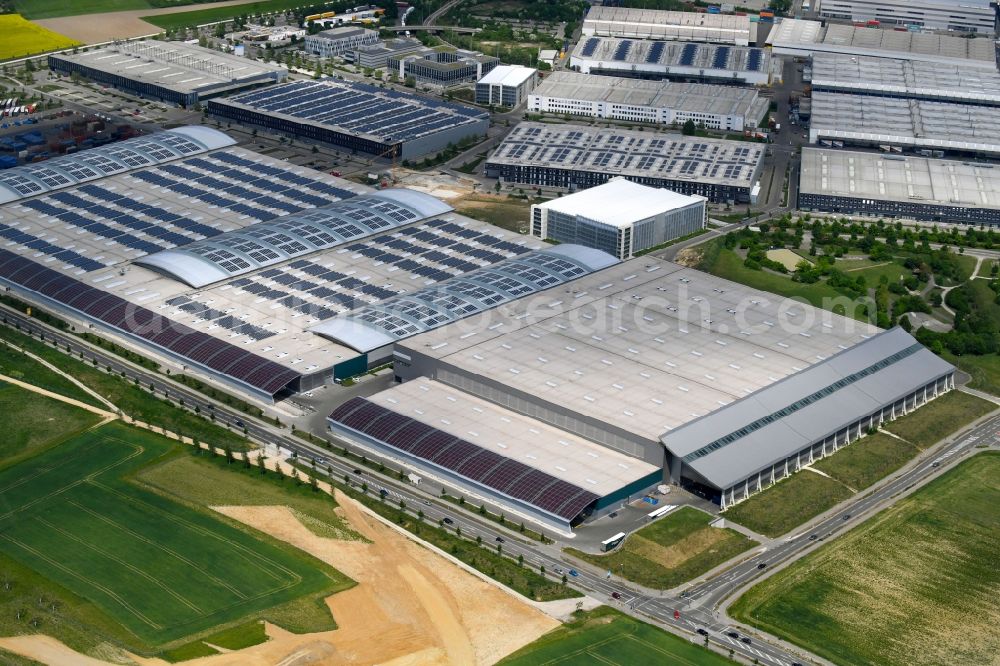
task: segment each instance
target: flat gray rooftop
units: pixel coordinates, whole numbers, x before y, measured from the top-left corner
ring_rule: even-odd
[[[51,57],[93,68],[128,79],[158,86],[182,93],[200,92],[204,90],[236,88],[247,83],[266,80],[281,81],[287,76],[287,70],[283,67],[217,51],[182,42],[166,42],[147,40],[118,43],[104,48],[76,53],[62,53]]]
[[[951,63],[922,61],[826,53],[818,53],[813,56],[812,87],[846,92],[863,91],[882,94],[932,99],[958,100],[996,105],[1000,104],[1000,73]]]
[[[529,96],[535,96],[644,107],[669,108],[684,112],[700,112],[706,114],[749,117],[758,99],[757,91],[751,88],[694,83],[655,81],[609,76],[596,76],[568,71],[558,71],[549,75]]]
[[[877,333],[878,328],[668,262],[646,256],[628,261],[541,294],[404,341],[397,346],[501,384],[511,390],[593,418],[650,440],[812,365]]]
[[[429,379],[420,377],[369,397],[369,401],[503,456],[517,461],[598,495],[605,496],[656,472],[657,467],[596,444],[580,437]]]
[[[992,40],[983,38],[969,38],[933,33],[920,33],[838,24],[823,25],[818,21],[783,18],[772,30],[767,39],[777,52],[835,53],[944,62],[961,63],[969,66],[996,70],[996,56]]]
[[[1000,208],[1000,166],[989,164],[896,155],[803,148],[800,173],[800,193],[809,194],[980,208]]]
[[[756,39],[756,24],[750,22],[749,16],[744,16],[661,10],[635,9],[612,7],[594,6],[589,9],[582,27],[582,35],[600,35],[645,38],[659,38],[744,44]]]
[[[679,134],[634,131],[615,128],[600,128],[582,125],[521,122],[511,131],[489,159],[489,163],[603,172],[615,175],[684,180],[738,187],[751,187],[764,155],[764,149],[760,144],[683,136]]]
[[[812,95],[812,113],[810,121],[810,139],[815,143],[819,138],[838,139],[876,144],[886,144],[945,149],[970,152],[1000,154],[1000,115],[995,108],[917,99],[907,99],[817,91]]]

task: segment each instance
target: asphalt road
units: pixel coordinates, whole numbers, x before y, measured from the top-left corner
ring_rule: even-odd
[[[93,359],[130,380],[138,378],[144,388],[154,386],[157,394],[183,399],[188,409],[199,407],[202,414],[215,413],[215,422],[239,430],[245,425],[248,436],[274,453],[304,462],[320,458],[319,469],[341,480],[346,476],[358,487],[363,481],[374,495],[382,488],[392,503],[403,501],[410,512],[423,511],[426,520],[435,523],[446,518],[468,538],[482,537],[485,548],[501,543],[504,553],[511,557],[524,556],[525,565],[536,569],[544,564],[547,574],[557,578],[575,568],[577,575],[569,577],[570,586],[617,607],[623,611],[700,642],[699,629],[707,631],[714,646],[726,652],[730,649],[750,661],[786,666],[809,659],[754,636],[749,644],[726,634],[733,632],[746,635],[717,610],[745,586],[770,573],[778,565],[788,563],[819,546],[825,540],[857,525],[877,511],[953,466],[980,442],[995,443],[1000,435],[1000,415],[988,420],[957,438],[956,442],[923,459],[881,487],[844,506],[809,529],[784,539],[713,578],[691,586],[680,596],[642,592],[616,576],[589,567],[569,563],[561,553],[562,544],[542,544],[435,498],[433,484],[412,485],[335,457],[332,451],[311,445],[276,428],[213,401],[156,373],[128,363],[119,357],[90,346],[72,334],[57,331],[4,306],[3,311],[8,322],[19,322],[21,330],[59,343],[61,351],[68,346],[76,358],[82,350],[85,361]],[[338,447],[350,443],[333,440]],[[612,599],[612,593],[618,593],[621,599]],[[326,432],[314,433],[328,438]]]

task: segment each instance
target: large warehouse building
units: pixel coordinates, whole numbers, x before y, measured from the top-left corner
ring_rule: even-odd
[[[812,56],[821,53],[881,57],[947,63],[964,67],[997,70],[996,56],[993,40],[981,38],[966,38],[944,34],[890,30],[839,24],[824,25],[820,22],[785,18],[775,25],[766,39],[776,55]]]
[[[234,147],[228,136],[201,126],[150,135],[0,172],[0,282],[20,297],[174,368],[264,402],[360,373],[391,356],[391,345],[352,346],[312,330],[354,311],[372,326],[384,326],[385,340],[401,339],[606,267],[615,259],[592,249],[556,247],[454,214],[450,206],[426,194],[404,189],[372,189]],[[381,303],[393,304],[388,316],[376,312]]]
[[[591,37],[579,40],[570,57],[570,68],[583,73],[615,75],[637,78],[664,79],[735,84],[766,85],[770,82],[771,59],[768,51],[760,48],[717,45],[693,42],[640,40],[608,37]]]
[[[488,112],[456,104],[440,102],[360,83],[328,79],[314,81],[297,81],[265,90],[209,102],[209,114],[218,118],[264,128],[300,139],[325,143],[340,148],[388,158],[412,158],[439,151],[468,137],[485,135],[489,125]]]
[[[818,53],[813,56],[811,83],[813,90],[932,100],[989,106],[1000,106],[1000,73],[996,70],[973,68],[950,63]]]
[[[532,111],[680,126],[690,119],[698,125],[717,130],[741,131],[758,127],[768,112],[769,100],[760,97],[754,88],[662,81],[649,81],[622,77],[596,76],[565,71],[551,73],[528,97],[528,110]]]
[[[662,479],[678,483],[727,507],[862,436],[870,427],[903,414],[952,387],[954,368],[930,353],[899,328],[886,331],[800,303],[792,307],[771,295],[659,259],[644,257],[617,264],[538,295],[396,344],[394,366],[403,386],[344,405],[330,416],[331,429],[377,450],[400,458],[429,474],[541,523],[566,529],[588,517],[613,510],[657,481],[634,461],[655,467]],[[588,458],[601,460],[606,475],[613,471],[618,489],[596,487],[599,477],[579,473],[574,467]],[[559,500],[542,501],[541,487],[534,483],[521,494],[513,477],[529,480],[533,474],[543,486],[562,487]],[[548,462],[553,437],[562,448],[560,468]],[[520,441],[525,427],[538,443],[538,451]],[[482,430],[466,420],[469,410],[482,415]],[[491,426],[495,418],[517,423],[508,430]],[[517,472],[490,477],[505,464]]]
[[[703,197],[684,195],[669,190],[644,186],[619,177],[611,179],[607,183],[546,202],[532,205],[530,234],[539,238],[577,244],[599,249],[620,259],[627,259],[637,253],[704,229],[707,221],[706,201]]]
[[[100,49],[52,54],[48,56],[49,67],[54,71],[67,75],[76,73],[96,82],[109,85],[140,97],[160,100],[187,107],[214,97],[285,80],[288,72],[284,67],[257,61],[182,42],[164,42],[152,40],[121,42]]]
[[[815,92],[812,97],[812,113],[810,121],[810,142],[841,141],[845,144],[863,146],[882,146],[884,151],[896,147],[908,149],[938,150],[962,154],[1000,156],[1000,115],[995,108],[989,107],[915,99],[907,99],[826,92]]]
[[[989,163],[964,162],[909,156],[802,148],[798,208],[805,210],[885,217],[900,217],[933,221],[957,222],[1000,226],[1000,169]]]
[[[635,9],[601,6],[594,6],[589,9],[582,26],[582,35],[586,37],[601,36],[643,39],[658,39],[727,44],[746,46],[756,41],[756,25],[746,16],[659,10]]]
[[[759,189],[759,177],[765,150],[760,144],[578,125],[522,122],[515,127],[487,160],[484,173],[505,183],[573,190],[589,188],[619,176],[644,185],[669,189],[685,194],[702,196],[714,202],[730,202],[747,203],[755,200]]]
[[[878,21],[881,25],[913,27],[929,30],[948,30],[969,34],[994,35],[996,30],[996,3],[989,0],[823,0],[818,5],[819,16],[856,22]]]

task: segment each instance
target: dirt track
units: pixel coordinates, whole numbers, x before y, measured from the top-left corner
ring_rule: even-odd
[[[304,666],[308,664],[390,664],[397,666],[433,664],[488,665],[557,627],[559,623],[528,604],[466,572],[400,534],[361,510],[353,501],[338,493],[339,511],[355,530],[371,540],[372,544],[319,538],[300,524],[286,507],[217,507],[220,512],[289,543],[332,565],[360,583],[354,588],[328,598],[327,602],[339,626],[335,631],[304,635],[294,635],[270,624],[265,627],[270,641],[247,649],[184,662],[192,666]],[[0,646],[48,664],[106,664],[77,654],[47,635],[0,639]],[[162,660],[135,658],[143,666],[165,666]]]
[[[111,40],[137,37],[162,32],[161,28],[141,20],[141,16],[147,16],[185,12],[214,7],[247,4],[255,0],[228,0],[221,2],[154,9],[133,10],[62,17],[38,20],[34,22],[58,33],[87,44],[106,42]]]

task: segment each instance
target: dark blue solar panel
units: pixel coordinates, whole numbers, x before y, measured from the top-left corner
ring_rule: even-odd
[[[759,71],[762,63],[762,52],[758,49],[751,49],[748,55],[747,66],[747,70],[752,71]]]
[[[631,48],[633,42],[629,40],[621,40],[618,45],[612,58],[617,61],[624,61],[626,58]]]
[[[589,57],[593,55],[596,49],[600,42],[600,38],[590,37],[586,42],[580,54],[585,57]]]
[[[665,42],[656,41],[652,44],[646,56],[646,63],[657,63],[662,55],[666,45]]]
[[[683,66],[689,67],[693,65],[698,48],[697,44],[688,43],[683,47],[679,64]]]
[[[716,69],[721,69],[725,68],[727,62],[730,54],[731,48],[726,46],[721,46],[716,48],[715,54],[713,60],[712,67]]]

